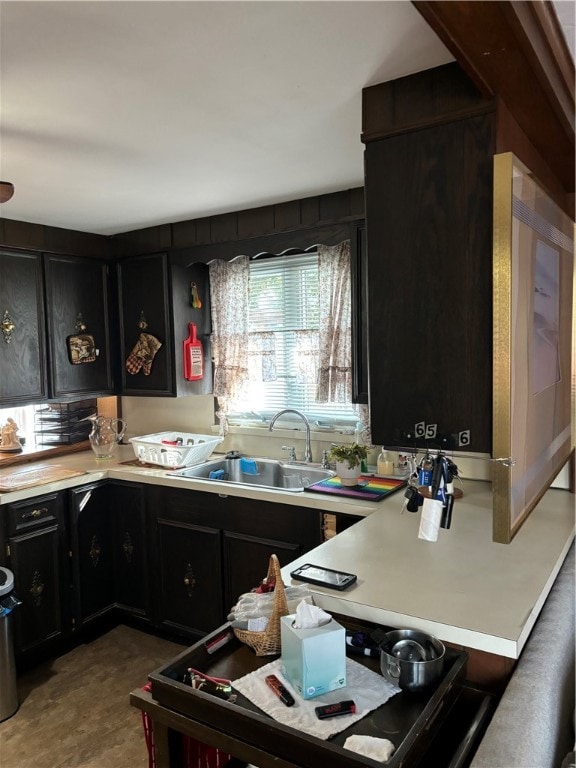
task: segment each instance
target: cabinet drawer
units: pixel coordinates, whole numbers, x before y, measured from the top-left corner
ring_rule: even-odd
[[[53,524],[62,522],[63,501],[59,492],[36,497],[34,499],[8,504],[8,528],[9,536],[35,527]]]

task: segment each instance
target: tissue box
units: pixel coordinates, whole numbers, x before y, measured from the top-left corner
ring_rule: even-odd
[[[295,615],[281,616],[281,665],[284,676],[304,699],[309,699],[346,686],[346,651],[344,627],[333,619],[325,625],[307,629],[297,629],[292,626]]]

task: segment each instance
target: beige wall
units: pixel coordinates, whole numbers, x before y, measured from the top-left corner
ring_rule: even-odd
[[[128,426],[126,438],[164,431],[176,431],[207,434],[215,434],[212,395],[181,398],[142,397],[122,397],[122,415]],[[276,430],[271,434],[266,428],[241,430],[233,428],[217,451],[238,450],[248,454],[280,458],[287,455],[282,450],[282,445],[293,445],[296,449],[298,458],[302,458],[304,450],[304,431]],[[484,457],[468,458],[461,455],[453,457],[462,478],[490,480],[491,463]],[[329,449],[333,441],[350,441],[353,437],[312,433],[312,448],[314,461],[321,461],[322,450]],[[568,488],[568,473],[565,467],[554,484],[559,487]],[[369,456],[369,464],[375,464],[379,446]]]

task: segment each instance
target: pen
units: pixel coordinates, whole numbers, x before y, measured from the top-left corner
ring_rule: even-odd
[[[291,694],[289,692],[275,675],[269,675],[264,678],[266,683],[275,694],[286,706],[290,706],[294,705],[295,701]]]

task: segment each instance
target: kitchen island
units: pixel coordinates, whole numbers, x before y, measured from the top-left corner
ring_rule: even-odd
[[[120,447],[116,459],[96,460],[90,450],[23,466],[56,466],[80,472],[78,476],[0,495],[0,515],[3,505],[38,495],[108,479],[137,483],[146,486],[165,486],[239,497],[366,518],[296,560],[282,571],[287,584],[291,581],[289,574],[294,566],[307,562],[356,573],[359,581],[344,594],[312,586],[316,601],[325,610],[384,625],[419,628],[455,645],[517,660],[574,538],[574,495],[562,489],[549,489],[510,545],[492,543],[492,499],[490,482],[463,480],[464,497],[456,502],[451,529],[440,531],[438,543],[418,540],[420,514],[400,513],[404,499],[401,491],[377,503],[330,497],[309,492],[299,493],[244,487],[204,480],[173,477],[167,470],[126,464],[135,458],[131,447]],[[0,470],[0,479],[20,469],[12,466]]]

